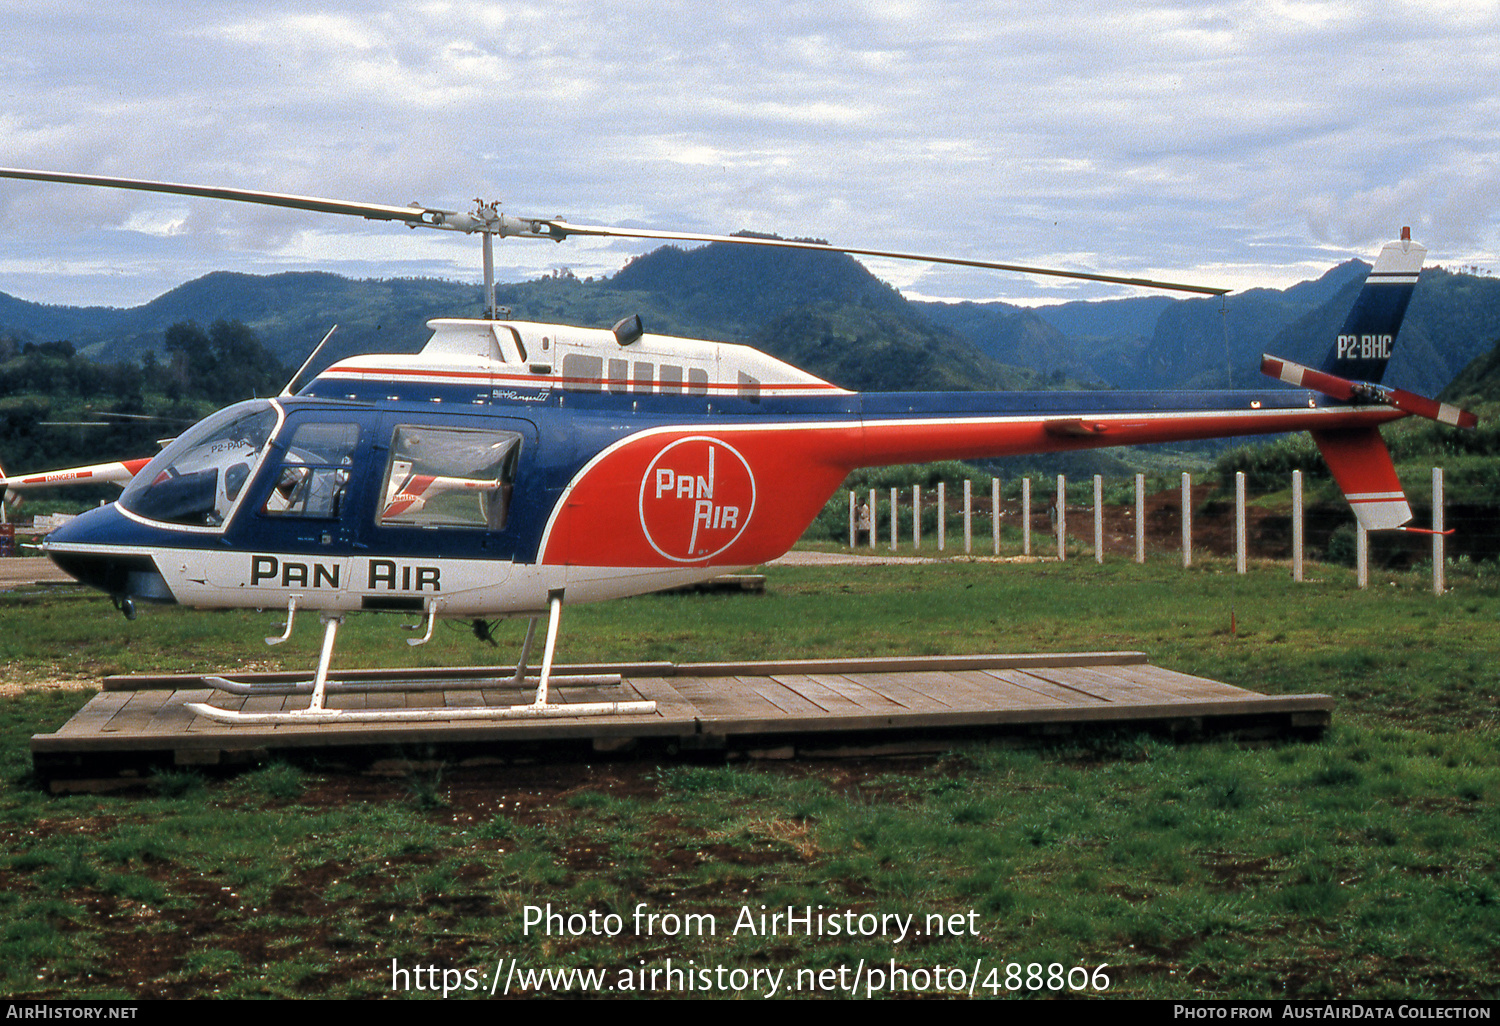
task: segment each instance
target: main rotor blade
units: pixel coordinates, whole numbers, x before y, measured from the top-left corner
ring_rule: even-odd
[[[415,225],[431,224],[430,217],[434,212],[422,207],[401,207],[241,189],[183,184],[69,173],[0,168],[0,177],[79,185],[84,185],[245,202],[313,211],[361,216],[373,220],[393,220]]]
[[[855,255],[946,264],[1020,273],[1051,276],[1211,295],[1223,295],[1233,290],[1228,289],[1158,281],[1146,279],[1044,268],[970,259],[841,246],[824,243],[762,238],[742,235],[730,236],[637,229],[628,229],[574,224],[558,219],[541,221],[553,228],[555,237],[561,238],[572,234],[605,237],[619,237],[683,241],[717,242],[844,253]]]
[[[740,235],[719,235],[574,224],[561,219],[507,217],[491,209],[470,215],[416,205],[402,207],[242,189],[161,182],[61,172],[0,168],[0,177],[66,184],[84,185],[245,202],[303,210],[359,216],[367,219],[398,221],[409,225],[506,236],[539,237],[559,241],[571,235],[735,244],[844,253],[859,256],[916,261],[1210,295],[1222,295],[1232,290],[1139,278],[1098,274],[979,260]]]

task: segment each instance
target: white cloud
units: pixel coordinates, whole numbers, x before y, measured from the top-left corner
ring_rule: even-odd
[[[1317,262],[1367,255],[1402,222],[1419,228],[1437,259],[1494,264],[1500,20],[1491,4],[1251,1],[1120,4],[885,2],[712,8],[683,3],[310,2],[291,14],[236,0],[182,7],[149,0],[122,9],[0,0],[9,35],[0,105],[0,163],[220,184],[385,202],[463,207],[475,196],[503,198],[509,211],[720,232],[750,227],[879,247],[1040,263],[1052,258],[1110,271],[1232,283],[1291,284]],[[15,270],[46,240],[54,269],[75,265],[114,297],[164,291],[215,259],[244,268],[329,261],[376,277],[394,262],[452,277],[476,249],[382,225],[332,224],[315,215],[0,182],[0,290],[47,300],[75,290]],[[880,268],[883,278],[950,298],[1052,295],[1059,286],[987,275]],[[499,248],[503,276],[571,261],[549,243],[536,256],[513,243]],[[644,244],[585,249],[574,265],[623,259]],[[161,242],[144,262],[124,249],[146,235]]]

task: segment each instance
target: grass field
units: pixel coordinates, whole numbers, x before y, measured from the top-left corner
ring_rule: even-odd
[[[276,763],[226,779],[167,772],[131,794],[51,797],[29,778],[28,735],[56,729],[89,695],[37,684],[134,670],[312,664],[319,638],[311,616],[282,650],[264,648],[276,617],[150,609],[129,625],[98,598],[0,599],[0,663],[5,683],[30,682],[25,694],[0,700],[0,990],[11,997],[382,996],[396,983],[411,994],[488,992],[498,968],[512,991],[814,994],[930,992],[1106,994],[1133,997],[1500,997],[1500,729],[1500,595],[1493,578],[1459,578],[1441,599],[1417,576],[1383,576],[1361,593],[1347,570],[1318,567],[1298,586],[1283,566],[1258,566],[1241,578],[1222,560],[1182,569],[1166,559],[1139,567],[1124,561],[769,570],[766,595],[655,596],[568,611],[559,660],[711,659],[1142,648],[1157,664],[1274,694],[1323,691],[1338,698],[1332,729],[1320,740],[1178,742],[1128,732],[962,745],[933,758],[736,764],[630,760],[466,768],[428,764],[395,778]],[[521,626],[505,625],[496,651],[456,627],[424,649],[408,650],[392,618],[359,617],[340,636],[339,666],[508,659]],[[758,918],[790,908],[825,930],[763,933]],[[603,977],[536,980],[514,974],[547,969],[602,969]],[[527,928],[528,906],[563,917]]]

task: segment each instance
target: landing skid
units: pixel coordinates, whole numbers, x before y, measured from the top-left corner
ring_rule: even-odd
[[[311,686],[310,705],[305,709],[276,712],[249,713],[219,708],[207,703],[187,703],[186,709],[219,723],[248,725],[512,720],[655,714],[655,701],[611,702],[565,704],[549,702],[552,665],[564,594],[559,590],[549,595],[549,620],[540,675],[534,679],[526,676],[527,664],[535,633],[536,619],[531,619],[511,686],[519,686],[537,680],[534,700],[530,704],[498,707],[391,709],[329,709],[325,704],[332,653],[343,615],[321,614],[324,636],[317,671]],[[267,694],[269,690],[236,684],[223,678],[207,678],[207,683],[233,694]],[[559,683],[620,683],[617,675],[607,682],[600,678],[559,678]]]

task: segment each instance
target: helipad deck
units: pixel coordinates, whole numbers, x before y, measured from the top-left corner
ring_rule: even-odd
[[[1150,665],[1140,652],[789,661],[730,664],[623,664],[559,667],[556,673],[619,673],[622,683],[612,686],[554,686],[555,701],[656,700],[658,710],[652,715],[512,721],[258,726],[220,724],[191,713],[185,703],[210,701],[227,710],[272,711],[306,707],[306,694],[231,695],[202,686],[201,677],[116,677],[57,733],[35,735],[30,744],[38,771],[47,776],[75,774],[87,764],[138,762],[142,757],[199,765],[267,758],[276,751],[317,749],[332,756],[343,750],[439,745],[503,758],[558,744],[582,745],[584,751],[610,751],[653,742],[662,748],[799,753],[888,749],[892,744],[1005,731],[1060,731],[1084,724],[1312,728],[1328,724],[1333,700],[1327,695],[1270,696]],[[432,708],[522,704],[531,692],[511,686],[494,668],[339,671],[327,705],[331,708]],[[234,675],[238,681],[273,687],[306,675],[284,673]]]

